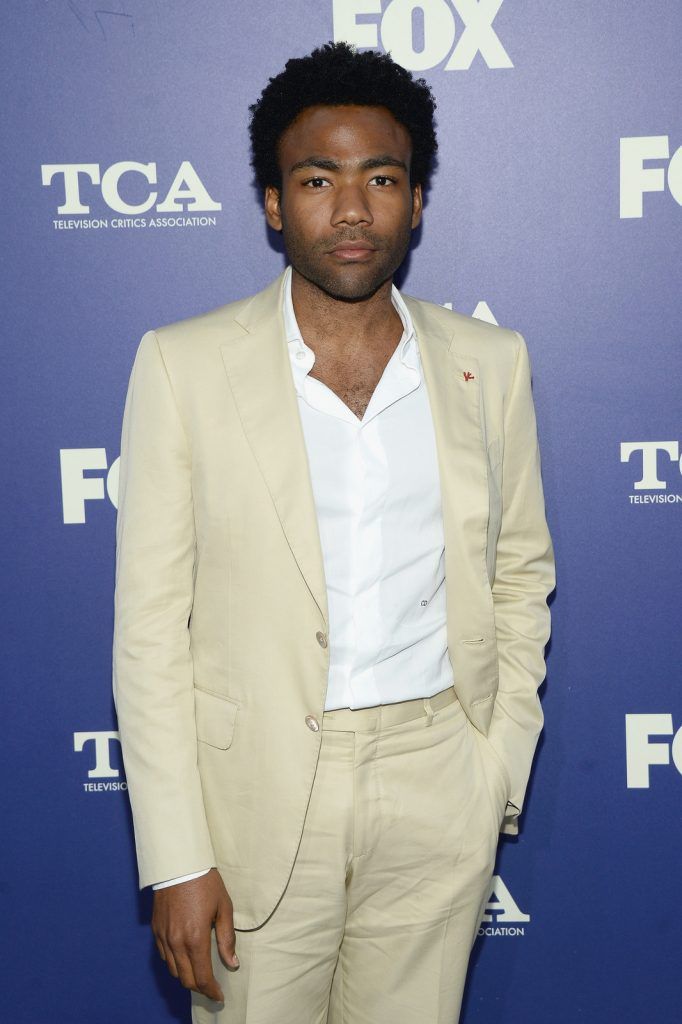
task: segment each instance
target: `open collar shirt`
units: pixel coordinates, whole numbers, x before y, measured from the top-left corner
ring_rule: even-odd
[[[294,314],[289,266],[284,281],[284,326],[307,452],[318,523],[328,597],[330,669],[325,709],[359,708],[430,696],[452,685],[452,672],[447,651],[443,522],[435,437],[428,397],[422,374],[417,337],[407,308],[395,285],[391,298],[403,324],[403,333],[360,420],[334,391],[310,374],[316,355],[303,340]]]

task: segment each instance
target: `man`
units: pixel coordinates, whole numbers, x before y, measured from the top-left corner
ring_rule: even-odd
[[[467,962],[489,889],[499,831],[515,832],[542,718],[536,690],[543,677],[554,562],[545,521],[527,353],[521,335],[400,295],[391,280],[408,252],[436,148],[431,91],[385,55],[330,44],[286,65],[251,110],[253,162],[270,228],[282,232],[290,267],[265,292],[143,337],[131,378],[123,426],[118,529],[115,653],[115,689],[142,886],[156,885],[153,928],[159,953],[192,995],[194,1022],[281,1024],[453,1024],[458,1018]]]

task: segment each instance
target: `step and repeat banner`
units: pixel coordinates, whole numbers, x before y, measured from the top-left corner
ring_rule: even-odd
[[[333,38],[385,51],[430,82],[438,100],[439,162],[421,228],[400,283],[403,291],[521,331],[531,354],[550,528],[555,541],[558,573],[544,702],[546,723],[519,838],[503,840],[468,984],[462,1020],[484,1024],[670,1023],[680,1018],[680,932],[676,899],[682,837],[682,751],[680,538],[682,481],[680,238],[682,223],[681,9],[677,0],[550,3],[535,0],[111,0],[9,0],[5,7],[2,75],[2,261],[3,663],[2,1019],[18,1024],[141,1024],[189,1021],[188,997],[158,959],[149,928],[150,892],[138,893],[130,820],[111,691],[112,596],[120,427],[127,382],[137,344],[144,331],[255,292],[282,270],[283,251],[266,227],[248,163],[248,107],[287,60]]]

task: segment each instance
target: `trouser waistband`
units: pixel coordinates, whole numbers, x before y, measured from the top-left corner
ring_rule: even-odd
[[[421,698],[357,709],[343,708],[323,712],[322,729],[336,731],[356,731],[379,730],[424,717],[430,722],[436,712],[457,700],[454,687],[451,686],[428,698]]]

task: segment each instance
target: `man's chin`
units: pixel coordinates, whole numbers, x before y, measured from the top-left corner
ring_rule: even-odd
[[[359,303],[369,299],[388,281],[392,278],[391,272],[380,275],[374,274],[367,278],[364,274],[346,273],[338,275],[312,275],[295,268],[304,278],[334,300],[349,303]],[[354,266],[353,270],[360,269]]]

